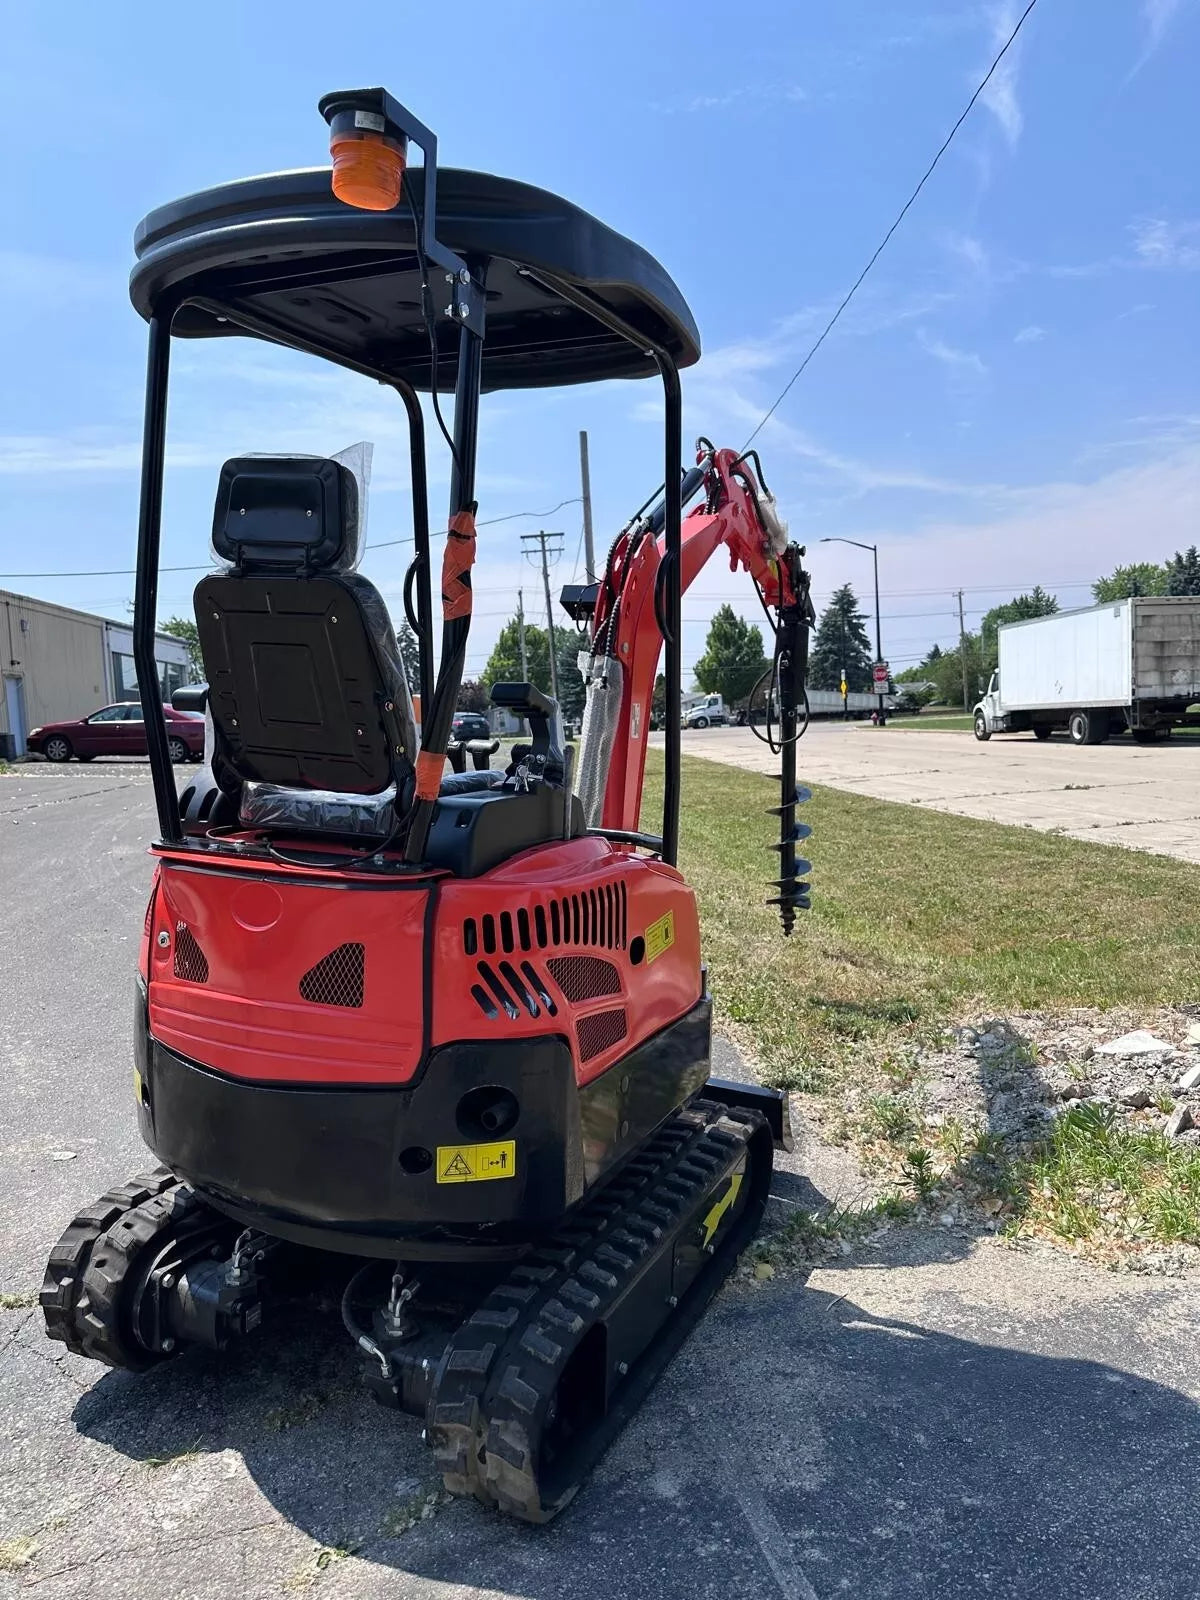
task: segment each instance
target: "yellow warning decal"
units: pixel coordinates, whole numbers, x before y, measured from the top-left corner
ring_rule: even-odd
[[[648,965],[674,944],[674,923],[673,912],[669,912],[647,927],[645,934],[645,959]]]
[[[516,1174],[516,1141],[502,1141],[497,1143],[437,1147],[436,1180],[438,1184],[465,1183],[510,1178]]]
[[[713,1206],[703,1220],[704,1237],[702,1242],[705,1247],[710,1243],[724,1215],[734,1204],[743,1180],[743,1174],[739,1172],[732,1176],[729,1187],[721,1198]]]
[[[142,1076],[139,1070],[135,1066],[133,1073],[135,1096],[136,1101],[141,1104],[144,1098],[144,1085]]]

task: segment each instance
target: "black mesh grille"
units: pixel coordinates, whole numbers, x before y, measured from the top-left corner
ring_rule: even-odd
[[[349,1008],[362,1007],[364,995],[364,946],[360,943],[345,943],[336,948],[307,971],[300,980],[299,989],[301,996],[311,1003]]]
[[[206,957],[191,931],[183,921],[176,923],[174,959],[174,976],[179,979],[198,984],[208,983],[209,967]]]
[[[623,1040],[628,1032],[625,1009],[613,1009],[582,1017],[576,1022],[580,1060],[586,1062]]]
[[[548,959],[547,966],[549,974],[568,1002],[575,1003],[620,993],[620,979],[617,967],[607,960],[590,956],[568,956]]]

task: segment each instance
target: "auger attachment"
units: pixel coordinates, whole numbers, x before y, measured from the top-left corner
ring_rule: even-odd
[[[802,785],[794,785],[791,798],[779,806],[768,809],[768,814],[780,818],[781,838],[767,848],[779,853],[781,877],[769,881],[769,886],[779,891],[765,903],[778,908],[785,937],[793,931],[796,911],[811,909],[811,884],[806,877],[812,870],[811,862],[795,854],[796,843],[811,836],[812,826],[794,821],[795,807],[812,799],[811,791]]]

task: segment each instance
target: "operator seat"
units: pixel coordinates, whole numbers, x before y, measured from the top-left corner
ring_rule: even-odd
[[[245,456],[226,462],[221,473],[213,525],[213,549],[228,567],[201,580],[195,591],[196,620],[207,679],[209,784],[201,777],[184,791],[184,827],[191,832],[226,823],[364,839],[377,849],[396,835],[412,804],[418,739],[409,688],[388,613],[374,586],[354,571],[361,519],[357,479],[342,463],[321,457]],[[531,771],[451,773],[442,780],[425,859],[459,876],[476,876],[524,849],[584,832],[584,821],[564,763],[558,706],[529,684],[494,685],[493,700],[527,717],[534,735]]]
[[[294,792],[297,803],[318,790],[347,798],[389,795],[394,817],[404,815],[411,800],[417,737],[410,691],[386,606],[372,584],[352,570],[358,555],[362,514],[357,478],[342,463],[322,457],[245,456],[227,461],[221,470],[211,541],[226,570],[203,578],[195,590],[196,620],[208,683],[213,733],[212,768],[217,786],[243,803],[249,785]]]

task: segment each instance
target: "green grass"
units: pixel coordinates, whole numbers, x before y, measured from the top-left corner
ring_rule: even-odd
[[[30,1308],[38,1303],[39,1297],[39,1291],[35,1290],[19,1292],[0,1292],[0,1310],[18,1310]]]
[[[1193,1000],[1200,942],[1200,866],[821,788],[800,812],[814,832],[802,848],[813,860],[813,906],[784,940],[775,912],[765,906],[775,822],[763,813],[779,799],[770,779],[690,756],[684,759],[680,865],[699,896],[703,950],[719,1022],[754,1058],[766,1082],[813,1093],[812,1108],[828,1131],[852,1144],[912,1204],[959,1199],[1014,1229],[1108,1247],[1119,1237],[1131,1242],[1200,1242],[1200,1152],[1168,1144],[1159,1135],[1115,1129],[1082,1113],[1065,1116],[1032,1155],[954,1123],[922,1132],[902,1096],[918,1072],[917,1046],[944,1044],[952,1022],[1018,1011],[1155,1007]],[[662,757],[650,752],[644,827],[660,825]]]
[[[719,1016],[744,1034],[772,1083],[814,1088],[868,1039],[884,1049],[936,1033],[956,1017],[988,1011],[1169,1004],[1194,998],[1200,930],[1200,866],[821,788],[799,813],[814,829],[803,848],[813,861],[813,909],[798,915],[794,936],[784,940],[776,914],[763,904],[774,869],[774,820],[763,814],[779,797],[770,779],[685,756],[680,864],[699,896],[704,953]],[[658,827],[662,763],[651,751],[644,825]]]
[[[1136,1131],[1118,1126],[1109,1108],[1081,1104],[1062,1116],[1047,1143],[1013,1170],[1018,1197],[1011,1231],[1045,1234],[1090,1246],[1103,1253],[1120,1254],[1141,1243],[1200,1245],[1200,1149],[1176,1144],[1155,1132]]]

